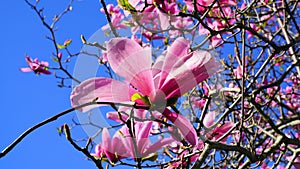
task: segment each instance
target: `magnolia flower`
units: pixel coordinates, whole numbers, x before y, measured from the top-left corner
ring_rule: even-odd
[[[36,58],[33,60],[28,56],[27,55],[25,59],[26,61],[29,66],[30,67],[24,68],[20,68],[20,71],[25,72],[29,72],[33,71],[36,74],[51,74],[50,70],[49,72],[48,69],[48,64],[49,66],[48,62],[41,61],[40,63],[38,60],[38,58]]]
[[[135,128],[134,139],[131,135],[129,131],[127,126],[125,125],[119,130],[115,134],[111,140],[107,127],[102,130],[102,142],[96,146],[94,156],[101,158],[104,157],[108,158],[112,162],[116,162],[121,159],[131,157],[135,159],[145,157],[157,151],[163,147],[173,142],[175,140],[172,138],[166,138],[160,139],[156,142],[152,144],[149,138],[151,133],[152,127],[153,122],[149,121],[145,122],[136,122],[134,126]]]
[[[123,158],[129,157],[129,154],[126,148],[126,145],[123,144],[122,137],[117,131],[111,140],[110,135],[107,129],[108,128],[103,128],[102,135],[102,143],[98,144],[95,149],[95,153],[91,155],[93,155],[99,157],[99,158],[106,157],[112,162],[115,162]]]
[[[111,67],[115,73],[123,77],[125,81],[121,82],[110,78],[92,78],[85,81],[75,88],[71,95],[71,102],[74,107],[92,101],[96,99],[100,102],[109,102],[116,103],[132,101],[140,105],[144,105],[148,107],[152,110],[156,110],[162,113],[167,118],[174,123],[186,140],[193,145],[197,145],[197,135],[195,130],[191,123],[182,115],[170,111],[167,107],[175,104],[178,97],[179,97],[194,87],[200,82],[206,79],[218,70],[218,64],[209,52],[203,51],[195,51],[188,54],[189,46],[189,41],[182,38],[177,39],[169,48],[164,55],[160,56],[152,66],[152,60],[151,49],[147,47],[143,48],[133,40],[125,38],[114,38],[107,43],[107,57]],[[85,112],[101,105],[89,105],[78,110]]]

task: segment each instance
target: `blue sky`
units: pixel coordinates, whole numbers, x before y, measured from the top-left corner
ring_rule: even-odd
[[[51,42],[45,39],[45,35],[49,35],[47,31],[42,25],[36,14],[22,1],[3,1],[0,6],[1,19],[0,17],[1,24],[0,28],[1,36],[0,46],[1,52],[2,65],[0,66],[1,80],[0,86],[1,100],[0,146],[1,151],[24,131],[35,124],[66,109],[70,108],[69,97],[71,90],[58,88],[55,77],[45,75],[37,76],[32,73],[23,73],[19,71],[19,67],[26,67],[25,56],[27,54],[34,58],[37,57],[48,62],[52,63],[50,58],[53,48]],[[0,160],[0,169],[39,169],[82,168],[86,169],[95,168],[93,163],[86,160],[84,155],[77,151],[66,141],[65,137],[60,137],[55,128],[65,123],[70,123],[72,116],[76,116],[75,112],[63,117],[58,120],[35,131],[27,137],[14,149],[8,154]],[[87,38],[105,24],[104,16],[99,10],[101,7],[98,0],[81,0],[74,3],[72,13],[68,14],[59,25],[58,40],[61,42],[68,38],[73,38],[72,48],[74,52],[79,51],[81,46],[80,34],[84,34]],[[55,11],[60,11],[68,1],[54,0],[45,4],[45,12],[49,20]]]

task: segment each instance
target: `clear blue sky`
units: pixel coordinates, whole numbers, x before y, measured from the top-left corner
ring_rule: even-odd
[[[28,128],[41,121],[63,110],[70,108],[69,95],[71,91],[68,89],[61,89],[56,86],[56,79],[52,76],[37,76],[32,73],[21,73],[18,68],[26,66],[24,58],[26,54],[51,62],[50,56],[53,50],[53,46],[45,37],[48,33],[41,23],[36,14],[27,6],[23,0],[13,1],[2,1],[0,5],[0,28],[1,36],[0,47],[2,63],[0,67],[1,79],[0,87],[1,99],[0,147],[1,151],[19,135]],[[79,168],[90,169],[95,168],[93,163],[85,160],[85,156],[76,150],[66,141],[65,137],[59,137],[56,128],[64,123],[70,123],[70,119],[77,114],[73,113],[60,119],[37,130],[24,139],[21,143],[6,156],[0,159],[0,169],[61,169],[70,169]],[[59,25],[58,37],[61,42],[65,39],[69,38],[73,39],[72,49],[81,48],[80,33],[89,37],[105,23],[104,17],[99,10],[101,6],[98,0],[81,0],[75,2],[73,8],[73,12],[67,15]],[[53,0],[45,4],[45,11],[48,18],[53,17],[49,13],[63,9],[63,2],[68,2],[68,0]]]

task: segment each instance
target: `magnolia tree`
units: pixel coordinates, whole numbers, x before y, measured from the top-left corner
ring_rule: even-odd
[[[72,91],[70,98],[72,108],[58,114],[27,130],[0,154],[4,156],[34,130],[68,113],[76,111],[78,118],[71,124],[64,124],[59,130],[76,149],[86,155],[89,160],[95,164],[97,168],[121,167],[128,166],[138,168],[283,168],[300,168],[300,55],[299,48],[300,42],[300,4],[298,0],[256,0],[246,1],[224,0],[185,0],[181,1],[169,0],[120,0],[111,4],[101,0],[101,12],[105,14],[107,24],[101,28],[88,40],[82,35],[83,48],[76,53],[69,52],[73,42],[69,38],[62,44],[56,41],[57,24],[65,14],[72,11],[72,2],[58,15],[54,16],[53,21],[47,22],[43,13],[43,7],[39,5],[39,1],[32,2],[25,0],[50,32],[48,38],[54,45],[52,64],[26,56],[27,68],[20,68],[22,72],[33,72],[44,76],[53,73],[59,81],[58,85]],[[82,126],[87,133],[85,145],[81,145],[72,135],[74,126]],[[67,68],[73,63],[74,71]]]

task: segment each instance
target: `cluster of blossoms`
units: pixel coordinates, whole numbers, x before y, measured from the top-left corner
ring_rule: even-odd
[[[121,0],[118,5],[110,4],[100,10],[110,18],[111,22],[101,28],[107,33],[111,32],[117,37],[119,29],[131,29],[131,39],[126,38],[114,38],[97,47],[102,50],[102,57],[98,56],[98,62],[110,71],[111,78],[97,77],[86,80],[74,88],[71,95],[71,103],[74,108],[91,102],[88,106],[82,107],[78,111],[87,112],[109,102],[116,111],[106,113],[107,119],[113,120],[119,126],[102,129],[102,141],[96,147],[93,156],[102,159],[107,158],[111,164],[123,164],[121,159],[133,159],[136,167],[155,156],[157,152],[163,148],[168,161],[160,166],[167,168],[188,168],[192,165],[204,166],[242,168],[259,166],[263,168],[299,168],[300,158],[299,150],[300,128],[299,116],[300,108],[299,28],[297,22],[298,17],[292,18],[292,14],[298,12],[299,2],[289,1],[281,1],[259,0],[245,3],[233,0],[185,0],[181,1],[171,0]],[[42,62],[26,57],[29,68],[21,68],[23,72],[33,71],[37,74],[49,74],[47,62]],[[212,48],[221,46],[234,50],[230,54],[225,50],[215,52],[226,56],[221,58],[222,68],[211,53]],[[59,50],[65,48],[72,42],[68,40],[62,45],[58,45]],[[117,130],[112,137],[108,131],[112,128]],[[206,47],[207,41],[209,44],[206,50],[198,50]],[[56,59],[61,59],[61,53]],[[216,74],[214,78],[208,78]]]
[[[133,151],[134,146],[129,147],[130,151],[120,148],[116,148],[114,142],[118,140],[124,142],[128,142],[128,139],[136,140],[137,146],[137,153],[143,157],[174,141],[182,141],[181,136],[174,134],[174,130],[177,128],[186,141],[193,146],[197,145],[203,148],[203,142],[199,143],[197,133],[193,126],[186,117],[171,110],[170,107],[174,106],[179,97],[213,74],[219,69],[219,65],[209,52],[199,51],[189,52],[190,42],[182,38],[177,38],[164,54],[157,58],[153,65],[150,47],[142,47],[133,40],[125,38],[116,38],[111,40],[106,44],[107,50],[107,59],[114,72],[126,79],[122,82],[108,78],[99,77],[90,79],[83,82],[72,91],[71,98],[73,107],[95,100],[99,102],[124,103],[129,102],[134,102],[136,106],[144,106],[151,113],[147,115],[141,110],[136,110],[135,114],[142,119],[149,119],[156,120],[165,118],[174,124],[176,128],[168,127],[168,131],[174,139],[168,138],[160,140],[152,145],[150,144],[148,139],[155,122],[137,122],[133,125],[141,127],[135,130],[134,134],[135,138],[129,137],[128,126],[124,125],[114,136],[111,144],[108,144],[109,136],[105,128],[103,135],[103,141],[96,149],[96,155],[100,157],[104,155],[113,162],[123,157],[134,157]],[[209,139],[215,140],[222,136],[233,125],[225,123],[204,134]],[[108,117],[115,120],[124,122],[128,120],[129,115],[117,115],[121,112],[110,113]],[[213,113],[207,115],[205,124],[208,128],[211,126],[214,119]],[[80,111],[85,112],[91,109],[100,106],[96,104],[81,108]],[[161,127],[162,122],[155,125]],[[128,154],[124,154],[124,152],[132,152]]]
[[[129,92],[128,96],[123,96],[121,100],[118,93],[110,92],[110,96],[104,95],[108,92],[99,86],[103,85],[113,91],[114,87],[110,83],[118,83],[107,79],[99,78],[89,80],[80,86],[85,88],[94,83],[93,87],[99,88],[99,91],[90,96],[89,92],[82,94],[72,94],[72,100],[74,105],[78,105],[95,98],[101,99],[97,101],[108,101],[116,103],[131,101],[138,105],[147,106],[152,113],[140,118],[159,119],[165,119],[173,123],[179,130],[180,136],[170,127],[166,127],[166,123],[152,122],[152,131],[155,126],[159,126],[159,131],[164,132],[171,133],[172,138],[167,138],[169,142],[164,142],[175,155],[179,158],[184,158],[186,155],[196,153],[188,159],[193,163],[197,160],[199,153],[204,147],[204,141],[206,139],[226,144],[230,140],[232,145],[241,141],[246,143],[249,138],[244,132],[233,132],[235,124],[230,120],[216,120],[220,114],[212,110],[205,113],[207,110],[206,103],[210,103],[209,108],[212,108],[211,97],[210,93],[212,86],[202,85],[203,92],[201,97],[192,94],[186,103],[193,107],[196,111],[201,110],[206,116],[200,120],[200,127],[194,130],[195,124],[191,125],[189,121],[172,111],[171,107],[179,97],[205,79],[199,80],[194,77],[187,87],[176,74],[176,70],[173,62],[168,61],[168,53],[176,44],[180,40],[176,40],[167,51],[154,62],[152,66],[142,64],[140,69],[133,65],[137,63],[145,62],[145,60],[135,58],[134,60],[127,57],[117,63],[109,56],[110,47],[108,47],[107,60],[115,72],[125,78],[130,87],[135,88],[133,92],[122,84],[119,88]],[[142,36],[149,42],[162,38],[167,45],[169,39],[179,36],[189,34],[196,35],[196,33],[210,37],[210,46],[219,46],[224,40],[222,36],[226,34],[231,36],[233,31],[224,31],[229,29],[234,25],[243,19],[239,12],[248,8],[247,4],[243,3],[236,13],[235,9],[238,3],[234,0],[224,1],[192,1],[186,0],[182,2],[172,1],[154,1],[129,0],[124,4],[119,4],[120,7],[124,9],[124,15],[119,11],[115,14],[121,16],[118,23],[112,21],[114,28],[120,29],[119,24],[125,24],[132,32],[132,39],[145,48],[150,46],[143,42]],[[293,81],[286,81],[288,85],[281,87],[272,86],[255,95],[255,104],[262,106],[268,105],[272,108],[276,108],[283,103],[290,111],[287,113],[292,116],[299,110],[299,92],[298,85]],[[231,77],[234,79],[228,86],[230,91],[224,93],[224,97],[233,101],[238,98],[241,87],[242,80],[246,80],[250,77],[246,67],[252,66],[246,63],[244,73],[243,67],[240,63],[232,69]],[[266,30],[261,30],[269,25],[272,25],[276,18],[269,14],[261,16],[264,23],[253,20],[249,20],[249,28],[245,31],[247,39],[249,40],[259,34],[268,39],[271,39],[272,34]],[[250,114],[244,113],[253,110],[253,103],[249,100],[245,99],[243,105],[244,111],[240,110],[234,111],[234,116],[241,120]],[[274,141],[269,137],[259,148],[255,149],[255,154],[263,154],[266,149],[271,146]],[[268,127],[271,125],[260,115],[253,115],[257,120],[257,125]],[[175,168],[184,167],[187,162],[180,161],[170,163],[169,168]],[[274,57],[275,66],[280,66],[285,63],[283,54],[279,57]],[[198,31],[194,30],[195,20],[187,16],[195,14],[202,18],[198,22]],[[182,135],[189,144],[195,147],[191,150],[182,147],[181,137]],[[121,122],[119,113],[116,113],[107,117]],[[99,144],[97,154],[102,151],[101,157],[108,156]],[[299,129],[296,126],[292,138],[298,138]],[[263,84],[258,85],[258,87],[274,83],[271,79],[269,82],[265,79]],[[177,58],[177,62],[187,63],[187,60]],[[265,5],[269,3],[268,1],[259,1],[258,4]],[[123,67],[125,62],[133,62],[128,65],[129,69]],[[77,87],[74,93],[79,93],[83,88]],[[251,126],[254,122],[245,122],[245,126]],[[172,69],[165,69],[164,65],[171,65]],[[154,148],[150,143],[145,150]],[[131,14],[131,17],[127,21],[123,20]],[[162,143],[164,139],[160,139],[156,144]],[[166,78],[170,73],[174,78]],[[294,166],[297,166],[297,158],[295,158]],[[132,52],[124,50],[129,56]],[[135,157],[132,155],[124,155],[124,157]],[[115,154],[120,154],[125,150],[121,150]],[[269,167],[266,162],[263,168]],[[280,95],[279,100],[273,99]],[[229,135],[233,136],[231,139],[227,139]],[[226,86],[219,86],[218,90]],[[141,38],[137,37],[140,31]],[[191,73],[196,77],[197,73]],[[143,81],[144,83],[139,83],[136,81]],[[137,152],[143,154],[142,150]],[[181,48],[176,47],[180,52]],[[109,46],[114,42],[109,42]],[[140,51],[137,47],[135,51]],[[147,70],[151,68],[151,73]],[[167,75],[163,75],[166,70]],[[103,100],[103,96],[108,97]],[[76,98],[80,95],[81,99]],[[143,52],[138,55],[144,55]],[[88,96],[83,99],[84,95]],[[126,120],[122,120],[124,124]],[[281,165],[277,166],[285,168]],[[141,138],[134,138],[137,140]],[[170,82],[164,80],[170,80]]]
[[[140,0],[129,0],[124,4],[120,3],[118,7],[111,4],[108,5],[108,11],[112,20],[111,24],[115,29],[126,28],[130,27],[133,35],[140,31],[140,33],[148,39],[154,39],[173,38],[185,34],[194,34],[196,30],[192,29],[195,25],[193,19],[190,17],[184,17],[184,14],[192,13],[198,11],[199,16],[204,15],[206,19],[203,24],[208,25],[205,29],[200,22],[198,33],[200,35],[211,35],[207,28],[208,27],[215,31],[220,31],[231,26],[235,23],[234,14],[232,7],[237,4],[234,0],[217,2],[211,1],[196,1],[197,10],[195,9],[192,1],[186,0],[181,4],[175,0],[168,1],[152,0],[147,0],[147,2]],[[222,41],[221,34],[211,37],[211,45],[214,46],[218,45]],[[124,10],[124,14],[120,13],[120,5]],[[109,29],[108,24],[101,29]],[[129,16],[130,13],[132,17],[125,20],[125,18]],[[168,34],[163,34],[164,31]],[[102,7],[101,11],[104,12]],[[183,5],[185,9],[182,8]],[[143,11],[142,13],[138,11]]]
[[[107,7],[106,7],[109,14],[109,16],[111,19],[111,24],[117,29],[125,28],[127,27],[124,23],[120,22],[124,19],[124,15],[121,13],[120,8],[119,6],[115,6],[112,4],[108,4]],[[104,31],[108,29],[109,29],[110,25],[108,24],[104,26],[103,25],[102,30],[104,30]],[[104,9],[102,7],[101,12],[104,13],[105,13]]]

